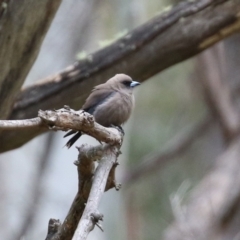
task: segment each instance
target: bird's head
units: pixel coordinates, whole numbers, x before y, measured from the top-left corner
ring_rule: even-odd
[[[123,90],[131,93],[136,86],[140,85],[140,83],[136,81],[133,81],[131,77],[125,74],[116,74],[116,75],[108,80],[107,83],[111,84],[112,88],[120,90]]]

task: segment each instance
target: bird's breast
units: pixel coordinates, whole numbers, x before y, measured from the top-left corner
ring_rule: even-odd
[[[114,94],[104,102],[97,107],[93,114],[95,118],[96,121],[100,124],[107,127],[112,125],[119,126],[126,122],[130,116],[131,113],[134,105],[134,98],[132,94],[124,94],[117,92]]]

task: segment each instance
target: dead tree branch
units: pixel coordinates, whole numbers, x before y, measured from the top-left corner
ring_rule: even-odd
[[[98,206],[100,202],[101,198],[106,187],[107,181],[110,171],[114,164],[117,160],[119,148],[106,146],[104,153],[94,175],[92,186],[87,203],[80,221],[74,235],[73,240],[82,240],[86,239],[90,231],[92,231],[96,223],[104,217],[98,212]]]
[[[42,122],[41,118],[37,117],[36,118],[20,120],[0,120],[0,130],[11,130],[24,129],[28,129],[32,128],[37,129],[35,128],[41,127],[42,123]]]
[[[37,1],[33,0],[21,1],[11,1],[7,0],[0,4],[0,23],[1,27],[0,42],[0,64],[1,68],[0,83],[0,103],[1,101],[0,115],[1,119],[7,119],[11,110],[14,102],[26,77],[34,62],[38,54],[41,44],[53,18],[62,0],[45,0]]]
[[[116,184],[115,177],[116,160],[119,153],[119,147],[106,145],[105,146],[89,147],[84,145],[78,148],[79,152],[78,161],[75,162],[76,166],[77,164],[79,181],[78,192],[66,217],[62,225],[59,224],[59,226],[54,233],[48,231],[47,240],[71,240],[78,225],[79,226],[76,235],[76,239],[80,239],[77,237],[82,234],[82,227],[87,228],[86,234],[94,228],[94,223],[98,225],[96,218],[103,216],[96,211],[103,192],[108,190],[113,187],[118,188]],[[95,172],[94,161],[100,160],[100,162]],[[49,230],[51,225],[49,221]],[[79,221],[82,216],[82,219],[79,223]]]
[[[69,109],[62,109],[55,111],[39,111],[39,116],[51,129],[56,130],[65,130],[65,131],[70,129],[78,131],[82,131],[87,134],[97,139],[98,141],[108,143],[112,145],[115,144],[121,145],[122,137],[119,137],[119,132],[117,129],[104,127],[96,122],[95,123],[94,117],[90,114],[86,112],[82,111],[76,111]]]
[[[114,128],[106,128],[95,122],[94,117],[90,114],[86,112],[82,111],[75,111],[69,108],[65,108],[57,110],[49,110],[45,111],[39,110],[38,117],[33,119],[21,120],[0,120],[0,130],[9,129],[32,129],[36,131],[41,129],[61,130],[66,131],[70,129],[78,131],[82,131],[82,132],[91,136],[97,139],[98,141],[108,143],[112,145],[115,144],[121,144],[122,138],[123,137],[119,137],[119,131]]]
[[[47,236],[45,240],[51,240],[53,237],[59,230],[61,226],[61,224],[59,220],[54,219],[50,219],[48,225],[48,231]]]
[[[130,32],[125,36],[107,47],[95,53],[90,55],[84,60],[77,62],[60,73],[42,80],[38,84],[28,87],[21,92],[18,97],[11,114],[10,119],[16,119],[31,118],[36,115],[39,108],[44,109],[58,108],[65,104],[72,105],[70,106],[79,110],[84,100],[94,86],[105,81],[116,73],[123,72],[130,75],[134,78],[143,81],[157,73],[175,64],[193,56],[224,38],[236,32],[240,29],[240,22],[239,18],[240,8],[240,0],[224,0],[220,1],[210,0],[199,0],[197,1],[189,1],[183,2],[174,7],[169,11],[163,13],[141,26]],[[40,132],[30,131],[21,135],[22,137],[18,139],[19,131],[12,131],[7,134],[2,133],[1,137],[2,141],[0,148],[1,152],[9,150],[20,146],[35,136]]]

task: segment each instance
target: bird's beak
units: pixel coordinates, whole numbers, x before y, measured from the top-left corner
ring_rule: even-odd
[[[132,81],[132,84],[131,82],[130,87],[134,87],[140,85],[140,83],[136,81]]]

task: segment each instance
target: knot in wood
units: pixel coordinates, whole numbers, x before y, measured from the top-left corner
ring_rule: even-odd
[[[83,125],[90,128],[94,126],[94,118],[91,114],[84,112]]]
[[[48,119],[49,122],[56,123],[58,119],[58,114],[52,111],[49,111],[48,116],[49,116]]]
[[[91,213],[91,215],[90,215],[92,219],[93,222],[96,223],[99,221],[103,221],[103,214],[102,214],[98,212],[94,212],[96,213]]]
[[[46,122],[56,123],[55,122],[57,121],[58,117],[57,113],[53,111],[49,110],[43,111],[44,110],[39,110],[38,113],[38,117],[39,117]]]
[[[59,219],[52,219],[52,217],[49,221],[48,228],[48,232],[57,232],[58,229],[61,225],[61,223]]]
[[[68,105],[64,105],[64,107],[63,108],[70,111],[71,109]]]

